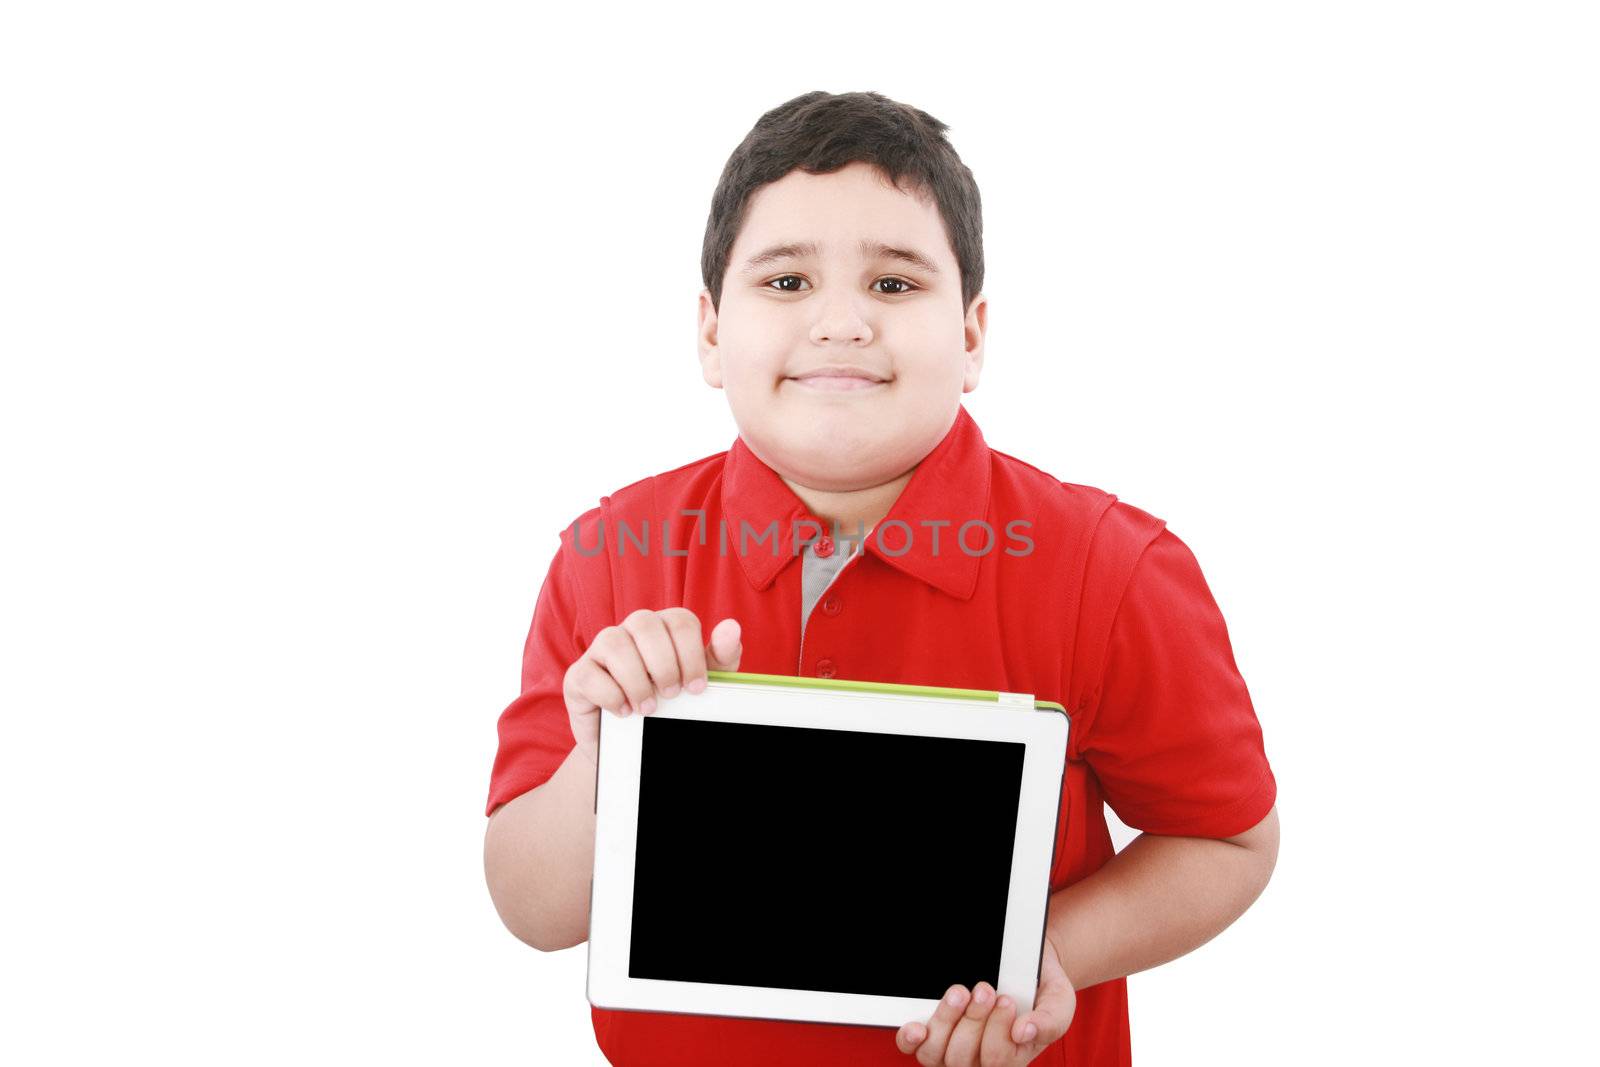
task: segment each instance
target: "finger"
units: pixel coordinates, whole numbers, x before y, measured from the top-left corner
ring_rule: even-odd
[[[1016,1015],[1016,1005],[1011,997],[1003,995],[997,998],[994,1008],[988,1018],[981,1038],[978,1062],[983,1065],[1011,1063],[1017,1054],[1017,1043],[1012,1038],[1011,1031]]]
[[[625,694],[630,710],[636,712],[653,691],[646,668],[631,633],[619,625],[603,629],[591,646],[592,658],[606,671]]]
[[[601,724],[600,717],[607,703],[613,708],[625,704],[624,696],[604,671],[587,656],[582,656],[566,672],[563,682],[563,695],[568,712],[569,724],[576,748],[592,762],[597,763]]]
[[[1046,939],[1041,960],[1041,981],[1037,991],[1032,1010],[1019,1018],[1013,1026],[1014,1036],[1036,1052],[1055,1042],[1066,1033],[1075,1013],[1076,1005],[1076,993],[1062,966],[1059,953],[1051,941]]]
[[[900,1052],[908,1055],[916,1051],[917,1047],[927,1036],[927,1027],[920,1023],[913,1022],[905,1025],[896,1033],[896,1047]]]
[[[570,713],[583,714],[603,709],[616,713],[626,706],[627,698],[608,672],[592,658],[585,656],[570,668],[565,679],[564,690]]]
[[[974,988],[970,1001],[950,1037],[945,1054],[946,1063],[967,1064],[976,1062],[986,1022],[994,1007],[995,996],[993,987],[986,982],[980,981]]]
[[[1026,1046],[1047,1046],[1065,1034],[1071,1021],[1075,1001],[1069,1001],[1065,1006],[1052,1002],[1049,997],[1041,996],[1033,1010],[1021,1016],[1013,1025],[1013,1036]]]
[[[671,608],[659,613],[672,641],[679,667],[681,685],[686,689],[695,692],[703,691],[705,681],[706,660],[700,621],[694,613],[684,608]],[[662,694],[668,697],[676,694]]]
[[[707,649],[708,667],[713,670],[736,671],[742,654],[741,629],[739,622],[735,619],[729,618],[718,623],[711,633]]]
[[[629,615],[621,625],[632,635],[651,682],[652,691],[640,705],[643,712],[648,714],[656,708],[658,695],[663,699],[676,695],[681,683],[679,664],[672,637],[660,613],[643,609]]]
[[[918,1048],[916,1054],[917,1061],[925,1067],[934,1067],[945,1062],[945,1052],[950,1036],[970,998],[964,986],[956,985],[951,987],[928,1021],[926,1038]]]

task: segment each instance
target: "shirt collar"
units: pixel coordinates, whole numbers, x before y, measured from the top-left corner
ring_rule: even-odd
[[[920,463],[888,513],[867,536],[865,551],[903,572],[960,599],[969,599],[975,590],[982,556],[964,551],[957,539],[964,522],[987,519],[991,482],[991,454],[978,427],[964,406],[958,406],[955,421],[944,437]],[[738,557],[751,584],[759,590],[767,588],[794,557],[794,522],[809,518],[825,531],[827,526],[809,512],[802,500],[738,437],[726,455],[722,485],[722,505],[729,551]],[[995,549],[1000,531],[980,532],[966,539],[969,545],[989,544],[989,552]],[[777,551],[757,538],[776,520],[778,533]],[[748,552],[740,552],[742,523],[748,523]],[[842,535],[853,536],[856,530],[841,529]]]

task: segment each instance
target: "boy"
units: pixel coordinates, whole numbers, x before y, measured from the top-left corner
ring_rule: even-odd
[[[524,656],[521,695],[503,712],[488,802],[485,869],[496,908],[515,935],[547,952],[584,941],[593,857],[595,757],[601,712],[648,714],[684,689],[701,691],[707,668],[1025,692],[1063,703],[1072,718],[1039,995],[1026,1016],[986,984],[954,986],[934,1014],[889,1033],[877,1028],[591,1009],[600,1049],[618,1067],[742,1064],[1130,1064],[1125,976],[1191,951],[1231,923],[1262,891],[1277,856],[1275,784],[1221,617],[1192,554],[1158,519],[1099,490],[1062,481],[989,447],[959,399],[978,385],[986,326],[978,188],[931,116],[873,93],[809,93],[767,112],[733,154],[715,191],[702,260],[699,341],[703,378],[726,393],[739,433],[730,449],[619,489],[564,530],[534,612]],[[966,811],[944,814],[924,837],[895,844],[930,879],[961,859],[963,838],[985,832],[982,797]],[[1144,834],[1115,854],[1104,821],[1104,803]]]

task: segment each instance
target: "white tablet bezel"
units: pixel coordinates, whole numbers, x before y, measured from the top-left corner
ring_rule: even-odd
[[[851,698],[848,702],[815,700],[816,688],[710,681],[702,694],[682,693],[658,704],[654,717],[1022,742],[1025,749],[998,988],[1016,1002],[1018,1015],[1032,1009],[1037,983],[1066,751],[1068,720],[1061,712],[982,700],[884,692],[831,690]],[[596,794],[596,832],[593,887],[591,894],[587,998],[594,1007],[894,1027],[930,1017],[939,1000],[630,978],[628,973],[643,716],[620,717],[603,711]],[[906,836],[913,836],[922,828],[906,827]]]

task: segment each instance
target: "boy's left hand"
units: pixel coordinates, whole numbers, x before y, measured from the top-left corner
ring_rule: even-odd
[[[924,1067],[1022,1067],[1065,1033],[1075,1012],[1075,992],[1064,971],[1053,944],[1046,937],[1034,1009],[1018,1020],[1014,1001],[1005,995],[996,999],[992,986],[981,981],[970,996],[964,986],[953,986],[926,1025],[912,1021],[896,1032],[897,1049],[911,1055]]]

